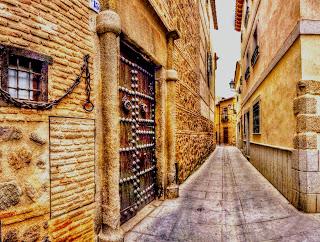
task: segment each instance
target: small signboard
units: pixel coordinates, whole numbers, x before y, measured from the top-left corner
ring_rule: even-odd
[[[100,11],[100,4],[99,0],[89,0],[90,2],[90,8],[96,12],[99,13]]]

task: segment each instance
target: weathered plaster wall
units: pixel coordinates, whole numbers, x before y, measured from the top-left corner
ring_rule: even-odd
[[[244,25],[246,6],[244,4],[243,11],[242,25],[243,41],[241,47],[241,58],[243,76],[246,70],[246,59],[245,57],[248,50],[249,52],[249,60],[251,63],[251,57],[254,51],[253,40],[253,34],[257,25],[258,37],[258,43],[260,52],[258,61],[253,68],[250,68],[250,76],[249,80],[244,82],[243,89],[243,95],[245,96],[247,92],[251,89],[262,73],[267,67],[275,56],[289,35],[294,29],[300,17],[300,0],[292,0],[289,5],[287,1],[277,0],[274,1],[264,0],[254,1],[251,6],[251,1],[248,1],[250,6],[250,12],[248,26],[246,29]]]
[[[138,0],[134,1],[128,0],[121,0],[120,3],[119,13],[121,20],[122,32],[129,37],[132,42],[138,46],[145,52],[154,59],[156,63],[164,66],[166,65],[167,57],[167,47],[166,32],[164,27],[159,20],[154,12],[154,10],[150,4],[146,1]]]
[[[301,77],[301,44],[299,39],[295,43],[286,54],[262,83],[243,107],[242,110],[243,115],[248,109],[250,112],[250,140],[254,142],[289,148],[293,148],[293,140],[296,128],[296,121],[293,109],[293,102],[296,95],[296,86]],[[258,98],[260,99],[261,121],[261,135],[252,134],[252,105]]]
[[[94,170],[90,167],[85,173],[72,167],[86,165],[85,157],[88,159],[88,164],[94,164],[94,146],[80,141],[88,136],[78,131],[88,128],[85,120],[94,118],[96,109],[91,113],[84,112],[82,105],[86,98],[83,79],[78,87],[56,107],[48,111],[27,110],[4,105],[1,101],[0,114],[0,167],[0,213],[2,241],[28,241],[41,241],[48,237],[52,240],[71,238],[93,240],[93,230],[88,230],[87,224],[93,225],[94,218],[92,210],[95,185],[93,177]],[[80,71],[84,54],[90,54],[90,66],[92,85],[92,102],[97,100],[95,88],[97,82],[95,73],[97,69],[93,65],[96,60],[96,54],[95,13],[88,8],[88,2],[84,0],[60,1],[19,1],[13,0],[0,2],[0,40],[2,44],[18,47],[44,54],[53,58],[53,64],[49,66],[48,82],[49,86],[49,101],[60,97],[73,82]],[[79,129],[73,130],[68,140],[63,139],[60,134],[68,123],[59,125],[55,124],[56,138],[52,141],[49,132],[51,123],[48,117],[63,116],[73,117],[78,122],[84,122]],[[65,153],[78,152],[85,149],[91,156],[75,157],[68,159]],[[92,204],[85,207],[83,202],[77,203],[82,195],[91,197],[85,204]],[[94,144],[94,134],[95,124],[90,126],[92,141]],[[69,194],[63,193],[59,186],[69,187]],[[51,160],[53,153],[58,154],[58,163]],[[82,188],[77,188],[79,193],[72,189],[76,184]],[[90,173],[90,178],[85,178],[86,172]],[[79,138],[72,138],[76,132]],[[66,228],[66,224],[74,224]],[[52,146],[54,141],[56,148]],[[49,219],[55,217],[54,221]]]

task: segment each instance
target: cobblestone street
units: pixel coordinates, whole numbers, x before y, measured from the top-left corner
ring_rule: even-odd
[[[180,195],[178,199],[164,201],[150,214],[130,231],[126,235],[125,241],[267,241],[320,241],[320,222],[316,216],[299,212],[246,160],[238,149],[234,147],[217,147],[216,151],[209,158],[180,188]]]

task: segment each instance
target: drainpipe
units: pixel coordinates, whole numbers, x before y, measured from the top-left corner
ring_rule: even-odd
[[[173,69],[173,58],[174,40],[178,39],[179,35],[177,31],[170,31],[167,36],[168,51],[167,56],[167,69],[166,78],[167,86],[166,109],[166,124],[167,150],[168,164],[167,168],[168,176],[168,185],[166,191],[166,198],[175,198],[179,196],[179,187],[177,183],[177,178],[178,174],[176,173],[177,169],[176,156],[176,100],[176,82],[178,79],[178,75],[177,71]]]
[[[97,117],[100,124],[97,128],[97,132],[102,134],[100,140],[99,146],[101,150],[102,156],[97,166],[98,181],[99,189],[97,197],[97,214],[99,218],[97,222],[100,226],[100,230],[98,236],[97,241],[102,242],[120,242],[124,240],[123,232],[120,227],[120,199],[119,190],[120,168],[120,159],[119,152],[120,144],[119,101],[118,94],[119,64],[120,40],[119,35],[121,31],[120,16],[115,12],[116,6],[116,1],[111,0],[103,2],[103,10],[98,15],[96,21],[96,30],[99,37],[100,45],[100,67],[101,77],[99,90],[101,99],[101,109]]]

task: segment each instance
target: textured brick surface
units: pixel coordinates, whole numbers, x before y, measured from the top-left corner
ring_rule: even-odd
[[[52,241],[94,241],[94,217],[95,203],[75,210],[71,212],[54,219],[50,220],[49,225],[49,234]]]
[[[51,180],[51,216],[55,217],[81,207],[86,204],[94,202],[95,185],[94,180],[94,147],[95,143],[94,136],[94,121],[90,120],[69,118],[50,118],[50,158]]]

